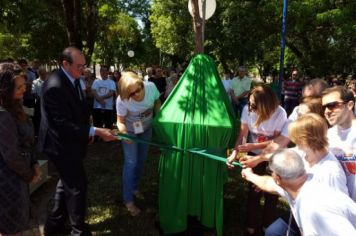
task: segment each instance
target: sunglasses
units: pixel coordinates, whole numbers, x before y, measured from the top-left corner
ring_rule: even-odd
[[[331,102],[326,104],[322,106],[323,110],[325,110],[327,108],[332,111],[341,106],[342,105],[346,104],[348,102],[342,101],[333,101],[335,102]]]
[[[250,103],[248,103],[248,105],[249,111],[253,111],[257,110],[257,108],[256,104]]]
[[[135,91],[134,91],[129,94],[130,97],[132,97],[138,94],[142,91],[142,87],[137,88]]]

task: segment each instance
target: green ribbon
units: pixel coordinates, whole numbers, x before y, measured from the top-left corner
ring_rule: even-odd
[[[160,149],[164,149],[172,151],[182,152],[186,152],[202,156],[207,157],[214,160],[220,161],[225,163],[226,162],[226,158],[218,156],[214,154],[211,153],[215,151],[218,149],[210,149],[192,148],[184,149],[173,145],[169,145],[151,142],[149,141],[143,140],[134,136],[131,136],[127,134],[118,133],[116,135],[119,140],[127,140],[139,143],[142,143],[147,144],[153,146],[159,147]],[[242,167],[242,164],[234,161],[232,164],[235,166],[238,166]]]

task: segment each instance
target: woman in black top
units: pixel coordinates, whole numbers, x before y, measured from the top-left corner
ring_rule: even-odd
[[[41,173],[37,162],[33,157],[30,150],[33,139],[33,128],[22,107],[22,99],[26,90],[25,75],[21,73],[21,69],[18,65],[11,63],[1,63],[0,66],[0,190],[0,235],[19,235],[27,228],[30,214],[29,182],[35,183],[39,180]]]

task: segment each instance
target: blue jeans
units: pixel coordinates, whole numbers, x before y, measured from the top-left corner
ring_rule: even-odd
[[[268,227],[265,232],[265,236],[285,236],[287,235],[289,219],[288,213],[288,215],[284,215],[276,220],[270,225]],[[301,235],[299,231],[299,229],[293,217],[290,227],[289,236],[299,236]]]
[[[123,149],[124,153],[123,180],[123,199],[124,203],[133,202],[133,193],[138,190],[138,186],[140,178],[142,174],[144,163],[147,157],[149,145],[147,144],[138,143],[134,142],[129,144],[122,140]],[[130,135],[147,141],[151,140],[152,134],[152,127],[141,134],[134,134],[130,133]]]

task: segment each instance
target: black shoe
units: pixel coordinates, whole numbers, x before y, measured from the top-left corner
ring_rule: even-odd
[[[59,226],[54,227],[52,226],[50,227],[49,228],[47,224],[44,227],[44,236],[52,236],[67,235],[71,233],[71,227],[67,225],[66,226],[58,227]]]

